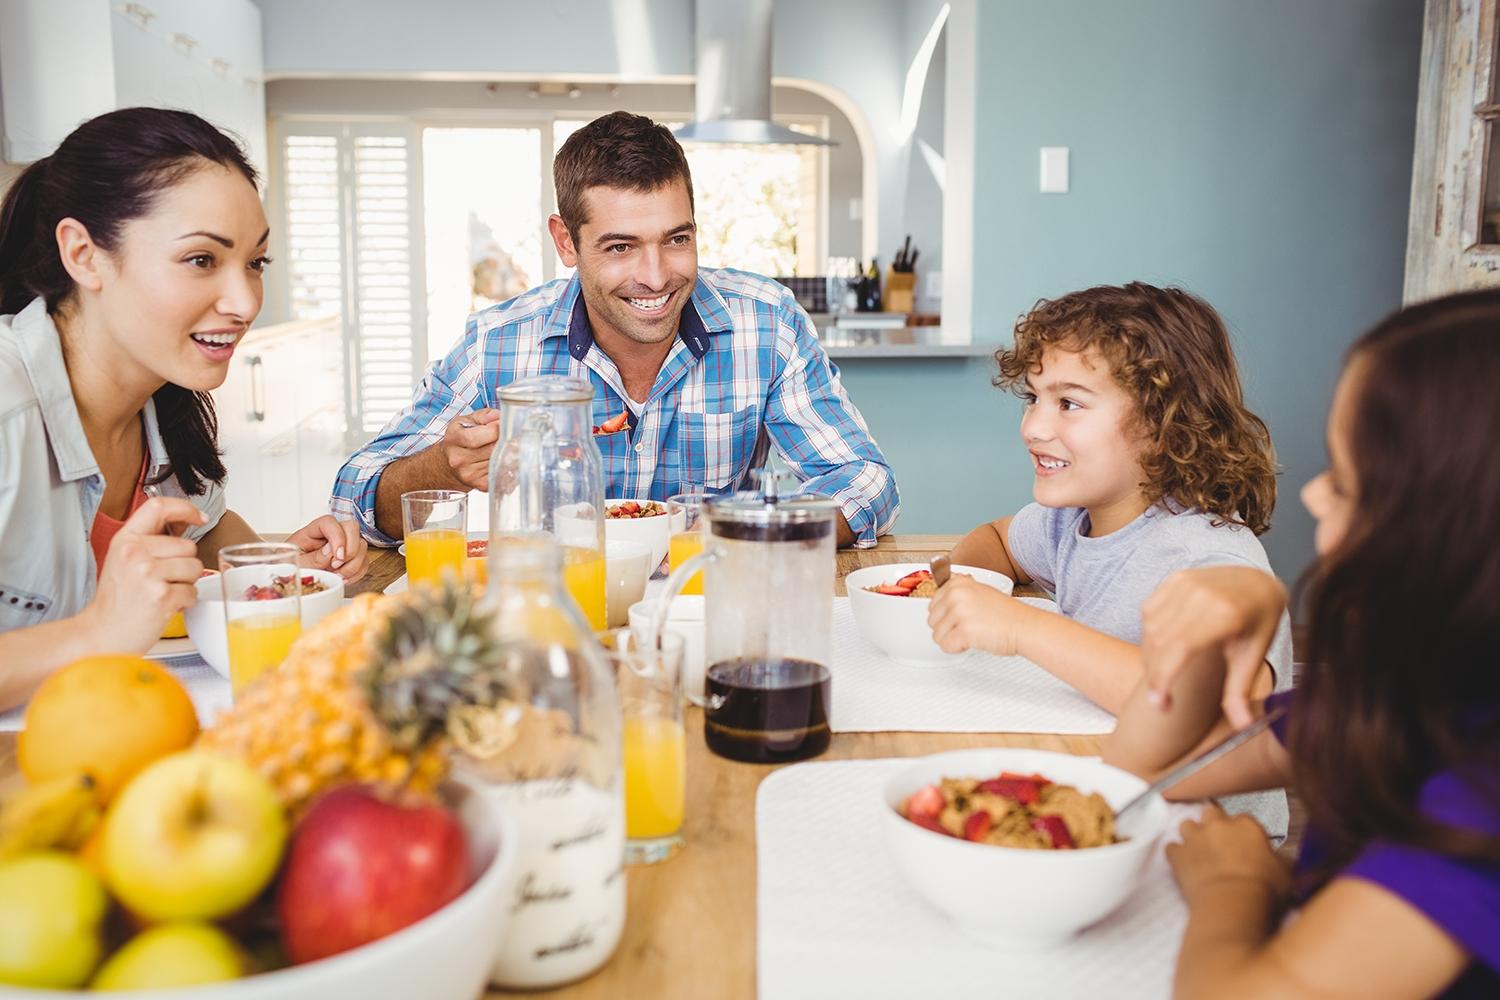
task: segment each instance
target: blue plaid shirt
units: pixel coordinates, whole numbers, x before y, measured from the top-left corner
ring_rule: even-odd
[[[595,389],[591,420],[598,425],[628,409],[628,430],[594,437],[603,456],[607,496],[660,500],[680,491],[724,492],[737,488],[754,461],[762,431],[802,482],[797,492],[831,497],[838,503],[861,548],[875,545],[877,536],[890,530],[900,509],[894,474],[841,385],[837,370],[819,344],[810,321],[789,290],[772,280],[735,269],[700,269],[691,300],[682,312],[679,334],[644,404],[629,399],[616,364],[594,343],[578,278],[558,280],[470,316],[464,335],[447,356],[430,366],[412,401],[339,470],[332,499],[334,513],[357,517],[367,539],[377,544],[396,544],[375,526],[376,483],[385,465],[439,443],[448,424],[462,414],[497,405],[497,388],[532,375],[574,375],[589,378]]]

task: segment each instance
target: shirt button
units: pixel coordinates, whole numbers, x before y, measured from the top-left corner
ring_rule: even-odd
[[[644,448],[643,443],[637,443],[634,449],[637,454],[643,453]]]

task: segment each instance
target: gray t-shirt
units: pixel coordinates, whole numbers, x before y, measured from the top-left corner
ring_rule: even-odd
[[[1214,517],[1199,510],[1156,504],[1123,528],[1099,538],[1088,537],[1089,517],[1084,508],[1049,508],[1033,502],[1020,510],[1011,520],[1008,535],[1009,552],[1017,567],[1054,596],[1063,614],[1096,630],[1134,644],[1141,642],[1141,604],[1166,576],[1181,569],[1223,565],[1245,565],[1272,572],[1261,541],[1247,527],[1214,523]],[[1224,803],[1229,812],[1251,812],[1274,838],[1284,838],[1288,821],[1286,799],[1282,791],[1226,797]],[[1267,655],[1278,691],[1291,687],[1292,653],[1290,617],[1284,613]]]

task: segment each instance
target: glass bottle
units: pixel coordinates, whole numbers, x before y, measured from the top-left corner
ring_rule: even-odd
[[[479,709],[450,724],[455,770],[475,780],[516,821],[518,853],[510,918],[491,974],[492,985],[511,989],[539,989],[562,985],[587,976],[607,962],[620,941],[626,912],[624,787],[621,756],[622,722],[616,683],[604,653],[563,584],[563,548],[545,533],[510,534],[493,532],[488,552],[493,581],[485,600],[501,642],[501,669],[506,697],[493,707]]]
[[[489,474],[492,532],[542,531],[551,534],[564,548],[564,583],[595,632],[607,628],[603,461],[592,434],[591,409],[594,387],[585,379],[562,376],[539,376],[516,381],[499,389],[501,421],[499,443],[492,453]],[[489,579],[495,581],[496,564],[491,559]]]

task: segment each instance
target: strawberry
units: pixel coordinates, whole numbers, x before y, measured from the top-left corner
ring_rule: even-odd
[[[911,589],[904,587],[882,584],[873,588],[874,592],[887,595],[905,597],[911,594]]]
[[[1032,828],[1045,834],[1049,839],[1054,849],[1075,849],[1075,843],[1063,819],[1057,815],[1043,815],[1035,818],[1032,822]]]
[[[1028,805],[1036,803],[1039,799],[1041,785],[1029,778],[1002,775],[1001,777],[980,782],[977,788],[982,791],[998,795],[1016,802]]]
[[[970,815],[966,820],[963,829],[964,839],[974,842],[981,842],[991,828],[993,821],[989,811],[979,810]]]
[[[931,572],[927,570],[919,570],[905,576],[896,582],[896,586],[906,588],[910,590],[914,589],[926,580],[931,579]]]
[[[632,516],[640,512],[640,505],[633,501],[628,501],[618,506],[621,513],[628,516]]]
[[[599,432],[605,434],[613,434],[625,428],[628,417],[628,409],[613,417],[608,419],[599,426]]]
[[[951,836],[945,828],[935,819],[924,816],[920,817],[910,817],[910,821],[923,828],[945,836]]]
[[[906,802],[906,816],[914,822],[921,818],[925,818],[933,820],[940,814],[945,804],[945,800],[941,790],[936,786],[928,785],[909,796]]]

